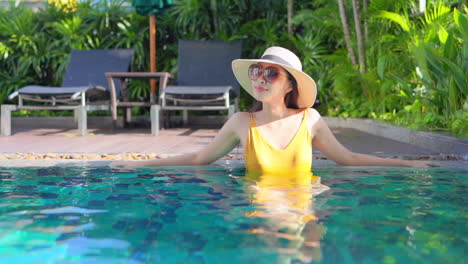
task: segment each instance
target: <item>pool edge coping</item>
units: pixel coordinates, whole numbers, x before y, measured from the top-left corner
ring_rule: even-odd
[[[399,127],[377,122],[370,119],[351,118],[323,117],[328,125],[333,128],[348,128],[358,130],[358,131],[393,140],[438,152],[444,154],[454,154],[461,155],[465,161],[468,159],[468,138],[458,138],[420,131]]]
[[[7,160],[0,160],[0,168],[15,168],[38,167],[44,168],[45,167],[104,167],[109,165],[114,160],[64,160],[58,159],[36,160],[12,159]],[[366,166],[362,167],[358,166],[342,166],[336,165],[336,163],[330,160],[314,159],[313,162],[313,169],[322,169],[326,168],[335,169],[359,169],[359,170],[371,168],[390,168],[394,169],[403,168],[418,170],[429,168],[394,167],[372,166],[373,167]],[[245,168],[245,164],[244,160],[219,160],[209,165],[203,165],[206,166],[221,166],[227,168]],[[468,161],[454,161],[447,160],[443,161],[436,161],[444,167],[440,167],[444,169],[450,168],[463,169],[468,170]],[[182,168],[188,166],[162,166],[165,167],[178,167]],[[151,166],[146,168],[152,168]]]

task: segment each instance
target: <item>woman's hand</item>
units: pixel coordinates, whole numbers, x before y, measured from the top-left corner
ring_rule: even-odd
[[[409,162],[408,160],[408,165],[412,167],[419,167],[423,168],[436,167],[441,167],[441,165],[437,163],[430,161],[422,161],[410,160]]]

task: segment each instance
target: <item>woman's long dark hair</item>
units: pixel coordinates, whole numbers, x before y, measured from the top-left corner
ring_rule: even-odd
[[[297,87],[297,82],[295,78],[286,70],[283,70],[287,73],[290,83],[292,90],[288,93],[286,95],[284,99],[284,102],[287,108],[291,108],[298,109],[300,108],[297,106],[297,100],[299,95]],[[263,105],[261,101],[259,101],[254,98],[253,99],[252,107],[249,110],[250,113],[261,111],[263,109]]]

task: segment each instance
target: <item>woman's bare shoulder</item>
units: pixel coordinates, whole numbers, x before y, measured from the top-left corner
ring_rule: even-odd
[[[235,133],[239,139],[243,144],[245,143],[243,139],[246,138],[246,135],[250,126],[250,113],[246,112],[237,112],[231,117],[225,126],[227,126],[229,130]]]
[[[235,116],[238,116],[238,118],[247,118],[247,119],[249,118],[251,113],[249,112],[237,112],[236,111]]]
[[[240,123],[247,121],[249,121],[250,117],[250,114],[252,113],[246,112],[237,112],[230,118],[236,120],[236,122],[242,122]]]
[[[249,124],[250,117],[250,113],[248,112],[237,112],[229,119],[228,123],[231,123],[232,126],[237,127],[248,126]]]
[[[318,131],[322,124],[321,120],[323,120],[321,117],[320,113],[315,109],[313,108],[309,108],[308,111],[308,123],[311,134],[313,135],[317,134]]]
[[[311,123],[316,123],[321,117],[320,113],[315,109],[313,108],[308,108],[308,118]]]

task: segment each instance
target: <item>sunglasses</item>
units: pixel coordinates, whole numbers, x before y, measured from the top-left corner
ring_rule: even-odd
[[[269,83],[273,82],[279,77],[280,73],[278,69],[274,67],[270,66],[269,66],[264,69],[259,65],[257,64],[253,64],[248,68],[248,73],[249,79],[254,81],[260,78],[263,73],[263,78]]]

